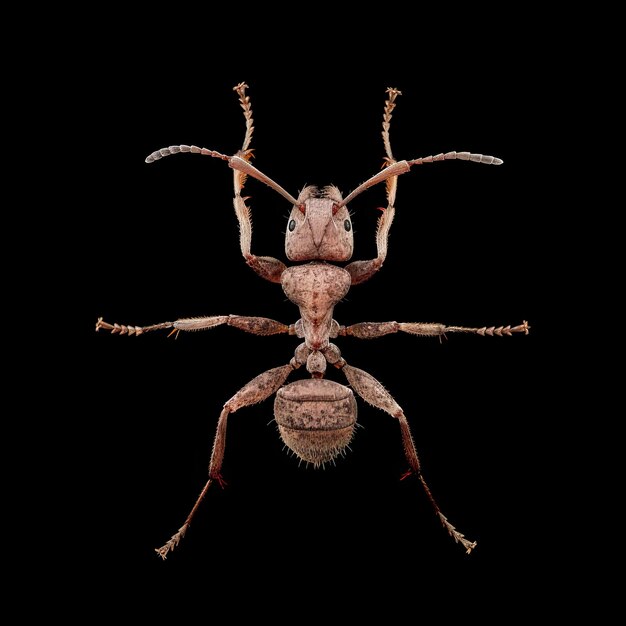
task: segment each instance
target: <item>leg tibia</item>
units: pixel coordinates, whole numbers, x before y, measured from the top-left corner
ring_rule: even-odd
[[[406,417],[403,415],[398,418],[399,420],[403,445],[404,451],[410,467],[413,473],[421,475],[421,467],[411,432]],[[428,490],[429,496],[431,492]]]
[[[495,327],[475,327],[447,326],[443,324],[431,323],[398,323],[398,330],[410,334],[422,336],[442,336],[448,333],[466,333],[491,336],[495,335],[498,336],[511,335],[514,333],[521,333],[528,334],[530,327],[526,320],[522,324],[512,327],[510,325]]]
[[[209,317],[201,317],[180,319],[173,322],[165,322],[143,327],[129,325],[111,324],[104,321],[102,317],[98,318],[96,325],[96,332],[102,329],[111,331],[112,334],[129,335],[140,335],[146,332],[165,329],[174,329],[174,331],[192,331],[208,329],[228,322],[230,316],[213,316]]]

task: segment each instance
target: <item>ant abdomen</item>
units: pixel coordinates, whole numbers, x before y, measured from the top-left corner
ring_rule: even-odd
[[[317,468],[341,455],[352,439],[356,425],[357,407],[352,390],[348,387],[327,379],[313,378],[295,381],[279,389],[275,397],[274,412],[280,435],[285,445],[301,459]]]

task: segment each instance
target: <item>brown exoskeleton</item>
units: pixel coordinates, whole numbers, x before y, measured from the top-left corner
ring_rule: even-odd
[[[179,544],[212,482],[222,483],[221,470],[225,447],[227,417],[238,409],[260,402],[275,394],[274,412],[281,439],[299,458],[318,467],[342,454],[353,437],[356,423],[357,407],[353,391],[370,404],[398,419],[405,454],[410,468],[406,475],[416,474],[439,518],[451,536],[469,552],[477,545],[454,528],[441,511],[422,475],[419,460],[406,417],[402,409],[378,381],[365,371],[348,365],[331,339],[346,335],[361,338],[374,338],[399,331],[415,335],[441,337],[448,333],[470,333],[501,336],[529,332],[527,321],[518,326],[471,328],[432,323],[365,322],[343,327],[333,318],[334,306],[345,297],[351,286],[365,281],[381,268],[386,257],[388,233],[394,217],[397,177],[416,165],[455,159],[498,165],[503,162],[495,157],[465,152],[453,152],[406,161],[395,161],[391,151],[388,131],[399,90],[389,89],[383,117],[383,137],[386,155],[384,169],[359,186],[344,199],[336,187],[305,187],[297,199],[252,165],[250,144],[254,128],[251,107],[244,82],[235,87],[246,121],[246,132],[242,148],[236,155],[228,156],[212,150],[183,145],[160,149],[146,158],[148,164],[178,152],[191,152],[225,160],[234,171],[234,206],[240,229],[240,247],[247,264],[266,280],[280,284],[288,298],[300,308],[300,319],[289,326],[268,318],[227,315],[183,319],[142,327],[107,323],[100,318],[95,327],[120,334],[139,335],[149,331],[172,329],[172,333],[202,330],[225,324],[259,335],[286,333],[303,339],[289,363],[262,373],[248,383],[225,403],[219,419],[210,462],[209,477],[185,523],[157,553],[163,558]],[[248,176],[258,179],[279,193],[292,204],[286,231],[285,251],[288,259],[299,264],[288,267],[276,258],[257,256],[251,253],[251,226],[250,211],[241,192]],[[344,267],[335,264],[349,261],[353,251],[353,232],[347,204],[364,190],[386,181],[387,205],[379,219],[376,237],[377,255],[375,259],[350,262]],[[328,363],[343,372],[350,387],[324,378]],[[310,377],[283,386],[290,373],[304,365]]]

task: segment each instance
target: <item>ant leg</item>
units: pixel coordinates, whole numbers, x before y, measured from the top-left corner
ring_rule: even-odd
[[[106,322],[100,317],[96,324],[96,331],[102,330],[109,330],[112,334],[129,335],[140,335],[147,332],[164,329],[173,329],[172,332],[205,330],[220,325],[229,325],[253,334],[262,335],[271,335],[290,332],[290,327],[274,320],[268,318],[249,316],[226,315],[222,316],[199,317],[179,319],[173,322],[165,322],[144,327],[128,325],[112,324]]]
[[[388,99],[385,103],[382,134],[386,156],[383,163],[384,170],[373,176],[350,193],[338,206],[344,206],[366,189],[381,182],[386,181],[387,208],[381,208],[382,214],[378,221],[376,236],[377,255],[374,259],[349,263],[346,267],[352,278],[352,285],[358,284],[367,280],[381,268],[386,258],[389,232],[395,213],[394,207],[397,189],[397,182],[398,176],[409,171],[412,166],[440,161],[457,159],[489,164],[501,164],[502,160],[491,156],[466,152],[449,152],[407,161],[397,161],[394,157],[391,149],[389,133],[392,115],[396,105],[395,100],[402,92],[393,88],[387,88]]]
[[[352,285],[363,282],[375,274],[382,266],[387,254],[388,234],[394,218],[395,212],[394,206],[397,189],[397,176],[393,176],[386,179],[387,209],[382,209],[382,214],[379,218],[377,225],[376,237],[377,255],[375,259],[354,262],[348,265],[345,269],[352,275]],[[397,97],[401,92],[394,88],[388,88],[387,93],[389,97],[385,104],[383,119],[383,129],[382,134],[386,156],[383,163],[384,167],[392,166],[396,161],[392,154],[389,135],[392,113],[396,106],[395,101]]]
[[[280,282],[280,277],[286,266],[280,261],[272,257],[259,257],[251,253],[251,246],[252,228],[250,208],[246,204],[246,198],[242,197],[241,193],[249,173],[233,167],[234,183],[234,207],[240,228],[240,247],[247,264],[262,277],[271,282]],[[256,173],[256,169],[249,165],[253,151],[249,148],[254,130],[254,124],[250,97],[246,95],[247,83],[240,83],[234,89],[238,96],[246,122],[246,132],[241,150],[236,155],[245,162],[238,165],[246,169],[246,164]],[[279,186],[268,178],[268,183],[276,189]]]
[[[440,509],[433,495],[422,474],[419,459],[407,420],[402,409],[378,380],[363,370],[348,365],[341,358],[336,364],[344,373],[354,391],[368,403],[386,412],[399,421],[404,451],[410,467],[410,473],[414,473],[420,481],[436,514],[448,532],[456,542],[461,544],[469,554],[476,545],[476,542],[471,542],[450,523]]]
[[[402,95],[402,92],[394,88],[388,88],[386,91],[389,96],[389,100],[386,100],[383,118],[383,129],[382,134],[386,155],[383,166],[385,167],[389,166],[396,162],[391,149],[389,133],[392,113],[396,106],[395,101],[398,95]],[[388,205],[390,207],[394,205],[395,201],[397,186],[397,175],[388,179],[386,183],[386,190]]]
[[[219,418],[209,466],[209,478],[181,528],[161,547],[155,550],[164,560],[168,553],[176,547],[184,536],[200,505],[211,485],[216,481],[223,486],[224,482],[220,473],[224,456],[226,437],[227,416],[241,408],[261,402],[275,393],[283,385],[289,374],[300,365],[294,360],[290,364],[271,369],[254,378],[237,392],[234,396],[225,403]]]
[[[240,105],[241,105],[246,122],[246,132],[243,144],[241,150],[244,152],[248,152],[254,129],[254,124],[251,105],[249,96],[246,96],[245,91],[248,87],[247,83],[243,82],[235,86],[233,89],[239,97]]]
[[[238,96],[243,112],[246,124],[246,131],[242,147],[234,156],[226,155],[210,149],[186,145],[174,145],[155,151],[146,158],[146,163],[152,163],[166,156],[187,152],[209,156],[227,161],[233,170],[234,176],[234,207],[240,228],[240,247],[247,264],[265,279],[274,282],[280,282],[280,276],[286,267],[282,262],[272,257],[258,257],[252,254],[250,249],[251,245],[252,226],[250,209],[246,204],[246,198],[241,195],[242,190],[249,175],[258,179],[271,187],[292,203],[296,202],[293,197],[274,181],[250,164],[252,153],[250,146],[254,129],[254,124],[250,99],[245,93],[248,86],[244,83],[240,83],[234,89]]]
[[[444,337],[448,333],[466,333],[493,336],[509,336],[515,333],[529,334],[530,326],[526,320],[516,326],[506,325],[508,326],[475,327],[449,326],[437,323],[409,323],[390,321],[392,322],[364,322],[340,328],[338,334],[352,336],[363,339],[377,338],[392,333],[401,332],[421,336],[433,336]]]

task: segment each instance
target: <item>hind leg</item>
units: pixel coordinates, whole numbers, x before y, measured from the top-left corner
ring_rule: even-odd
[[[299,365],[295,363],[271,369],[254,378],[225,403],[218,422],[209,468],[209,478],[194,505],[183,525],[164,545],[155,551],[165,560],[168,553],[176,547],[186,532],[202,501],[214,480],[223,485],[221,470],[224,456],[226,439],[226,428],[228,415],[241,408],[261,402],[275,393],[283,385],[289,374]]]
[[[410,467],[408,474],[413,473],[418,477],[438,517],[448,532],[456,542],[462,544],[468,554],[476,546],[476,542],[471,542],[451,524],[443,514],[423,476],[418,455],[407,420],[402,409],[379,381],[365,371],[348,365],[342,360],[337,365],[344,373],[354,391],[368,403],[384,411],[399,421],[404,451]]]

